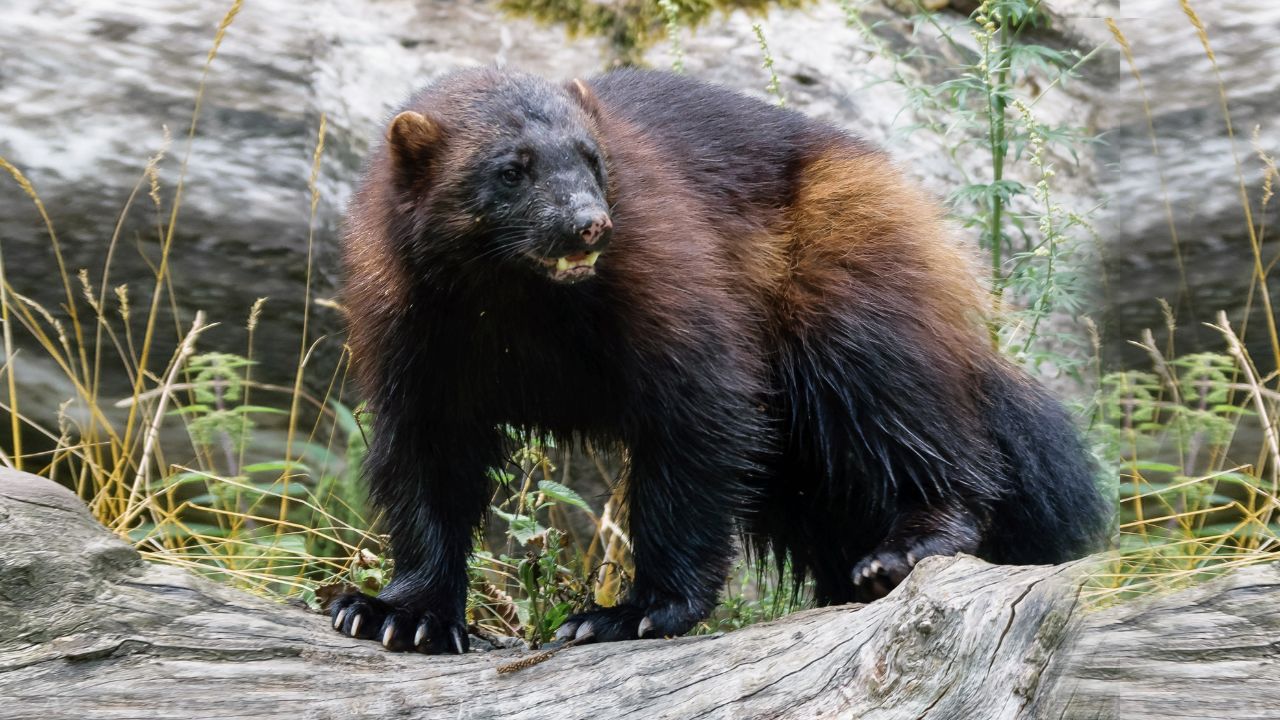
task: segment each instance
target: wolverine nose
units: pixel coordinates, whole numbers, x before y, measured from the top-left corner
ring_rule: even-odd
[[[612,228],[612,223],[608,214],[600,211],[589,211],[576,214],[575,220],[575,230],[586,245],[590,246],[609,239]]]

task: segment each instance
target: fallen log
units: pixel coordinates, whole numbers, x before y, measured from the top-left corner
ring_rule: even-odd
[[[1094,612],[1082,607],[1079,590],[1087,562],[1055,567],[996,567],[970,557],[928,559],[890,596],[871,605],[817,609],[722,635],[574,647],[517,673],[498,673],[497,667],[530,654],[516,649],[440,657],[389,653],[373,642],[352,640],[331,631],[326,617],[225,587],[174,567],[147,563],[130,547],[97,524],[73,494],[46,480],[14,471],[0,471],[0,718],[53,720],[61,718],[523,718],[931,718],[953,720],[1011,718],[1280,718],[1280,565],[1248,567],[1206,585]]]

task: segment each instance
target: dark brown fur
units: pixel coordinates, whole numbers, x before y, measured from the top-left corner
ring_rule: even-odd
[[[634,591],[622,605],[571,618],[563,635],[608,640],[683,633],[712,609],[730,559],[734,529],[814,583],[820,603],[868,600],[887,592],[924,555],[965,551],[1003,562],[1057,562],[1096,545],[1107,522],[1086,455],[1062,408],[990,349],[985,330],[986,303],[965,256],[950,243],[940,213],[880,152],[829,126],[705,85],[661,73],[622,72],[559,86],[489,68],[452,75],[412,100],[373,159],[352,209],[347,238],[349,342],[363,388],[377,417],[367,474],[375,503],[386,509],[398,565],[395,583],[378,599],[349,596],[334,605],[336,625],[349,634],[382,637],[391,649],[460,650],[467,644],[460,625],[470,533],[485,510],[484,467],[503,462],[499,424],[536,434],[624,443],[630,454],[627,493],[637,573]],[[590,250],[557,229],[569,203],[608,205],[613,235],[585,281],[557,283],[543,274],[549,255]],[[524,184],[505,189],[489,168],[509,144]],[[566,172],[579,179],[557,194],[547,187]]]

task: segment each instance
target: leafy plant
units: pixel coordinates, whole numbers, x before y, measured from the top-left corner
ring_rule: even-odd
[[[710,617],[695,627],[693,634],[706,634],[736,630],[756,623],[772,621],[806,606],[807,602],[803,599],[808,588],[794,588],[789,580],[793,575],[789,566],[781,569],[776,576],[766,574],[758,559],[748,558],[739,561],[727,580],[723,598]]]
[[[1100,376],[1096,432],[1110,456],[1117,458],[1124,489],[1121,505],[1120,545],[1117,557],[1094,574],[1089,596],[1096,601],[1110,601],[1203,580],[1237,566],[1280,559],[1280,347],[1267,281],[1275,265],[1261,262],[1261,247],[1266,238],[1266,222],[1255,222],[1254,203],[1246,189],[1242,164],[1234,148],[1236,138],[1225,89],[1218,75],[1219,99],[1237,176],[1246,234],[1253,252],[1253,271],[1243,319],[1237,330],[1221,310],[1212,326],[1225,342],[1225,353],[1199,353],[1172,357],[1176,324],[1172,307],[1163,302],[1167,340],[1162,348],[1148,330],[1139,343],[1151,360],[1152,372],[1118,372]],[[1243,343],[1254,298],[1262,303],[1271,353],[1262,370]],[[1116,19],[1106,21],[1135,79],[1146,115],[1153,153],[1160,159],[1150,101],[1130,45]],[[1254,139],[1254,150],[1262,170],[1261,217],[1265,215],[1278,173],[1276,162]],[[1217,74],[1217,63],[1206,28],[1189,0],[1179,3]],[[1165,199],[1170,235],[1184,288],[1187,284],[1174,216]]]
[[[509,497],[490,508],[493,514],[505,523],[505,535],[509,541],[506,552],[496,553],[482,546],[477,549],[473,562],[473,608],[483,608],[510,633],[519,633],[533,648],[551,639],[555,631],[573,611],[587,606],[593,588],[585,573],[575,572],[571,565],[583,566],[567,559],[566,532],[553,526],[550,517],[553,510],[573,508],[584,513],[597,526],[596,517],[588,503],[571,488],[548,478],[554,467],[542,442],[530,439],[515,456],[512,464],[521,471],[522,482],[516,487],[516,474],[498,469],[493,472],[500,488],[510,492]],[[533,476],[539,470],[548,477],[534,482]],[[518,599],[511,600],[510,589],[515,589]],[[522,555],[515,555],[517,547],[524,550]]]
[[[1242,425],[1275,416],[1280,395],[1258,384],[1237,337],[1221,315],[1219,327],[1233,352],[1227,354],[1197,353],[1167,362],[1148,331],[1143,346],[1151,355],[1157,372],[1124,371],[1105,374],[1099,384],[1097,435],[1110,456],[1120,458],[1118,470],[1122,483],[1119,554],[1093,575],[1092,599],[1109,600],[1206,579],[1228,568],[1280,557],[1280,498],[1277,468],[1280,464],[1274,426],[1264,422],[1265,448],[1256,465],[1231,462],[1232,443]],[[1241,375],[1254,381],[1241,382]]]
[[[644,51],[663,38],[674,40],[680,27],[693,29],[702,24],[718,12],[726,14],[737,9],[759,15],[771,7],[801,7],[812,0],[500,0],[503,10],[532,17],[543,22],[563,25],[571,35],[593,35],[607,39],[611,56],[608,65],[641,65]]]
[[[1075,316],[1082,311],[1086,276],[1080,269],[1089,266],[1095,235],[1088,218],[1096,208],[1072,209],[1061,204],[1054,192],[1057,163],[1074,162],[1093,139],[1083,127],[1050,123],[1038,117],[1034,109],[1048,93],[1077,77],[1080,70],[1099,50],[1083,53],[1053,48],[1036,39],[1034,31],[1046,24],[1040,0],[984,0],[966,21],[957,23],[913,0],[915,33],[930,32],[946,55],[932,55],[917,48],[906,54],[896,52],[887,39],[883,22],[872,22],[867,16],[868,0],[841,0],[848,24],[859,32],[874,53],[893,62],[887,77],[877,79],[894,83],[905,91],[915,122],[902,130],[906,134],[928,132],[937,136],[964,183],[947,198],[954,218],[975,231],[980,245],[988,253],[991,289],[1012,310],[991,328],[1002,348],[1032,367],[1080,376],[1083,339],[1070,333],[1046,332],[1044,320],[1054,314]],[[987,158],[977,176],[966,161],[980,153]],[[926,79],[940,74],[945,76],[934,83]]]

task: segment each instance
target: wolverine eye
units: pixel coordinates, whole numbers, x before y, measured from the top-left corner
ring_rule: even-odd
[[[583,150],[583,156],[589,166],[598,174],[603,174],[604,164],[599,154],[595,151],[589,148]]]
[[[510,186],[515,186],[519,184],[522,178],[522,172],[517,166],[508,166],[501,171],[500,176],[503,182]]]

